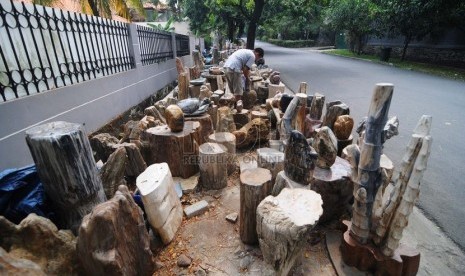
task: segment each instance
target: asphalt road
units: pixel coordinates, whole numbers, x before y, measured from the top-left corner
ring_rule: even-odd
[[[257,41],[255,47],[264,47],[266,64],[280,72],[282,81],[293,91],[297,91],[300,82],[308,82],[308,94],[320,93],[326,96],[326,102],[340,100],[349,105],[356,125],[367,114],[373,90],[376,83],[386,82],[394,84],[394,92],[388,117],[398,116],[400,122],[399,135],[392,138],[385,143],[384,153],[398,166],[417,122],[423,114],[432,115],[432,131],[433,143],[427,169],[421,183],[420,201],[418,205],[428,217],[437,223],[449,237],[463,249],[465,248],[465,147],[464,143],[465,133],[465,82],[457,81],[365,61],[329,55],[307,49],[288,49]],[[354,131],[354,138],[359,136]]]

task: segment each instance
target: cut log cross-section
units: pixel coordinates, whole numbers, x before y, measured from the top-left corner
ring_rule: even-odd
[[[240,237],[243,242],[247,244],[254,244],[258,243],[258,238],[256,230],[256,211],[257,207],[263,199],[271,193],[271,173],[269,170],[261,168],[251,169],[245,170],[241,173],[240,178]]]
[[[198,151],[198,134],[195,128],[198,124],[198,122],[185,122],[184,129],[180,132],[173,132],[166,126],[159,126],[148,129],[142,134],[142,138],[148,145],[149,150],[147,156],[147,164],[162,163],[167,162],[173,176],[180,176],[184,178],[188,178],[198,172],[198,166],[196,162]]]
[[[76,234],[81,223],[82,218],[92,210],[94,206],[98,205],[106,200],[101,180],[98,174],[89,141],[82,125],[79,124],[57,121],[32,128],[26,132],[26,140],[38,171],[39,176],[44,186],[45,192],[55,205],[60,222],[59,226],[65,229],[71,229]]]
[[[222,145],[226,147],[227,149],[228,154],[227,158],[228,174],[230,174],[236,170],[236,137],[232,133],[226,132],[218,132],[213,134],[212,134],[208,137],[208,141],[213,143],[217,143]]]
[[[199,148],[199,158],[200,180],[201,186],[203,190],[216,190],[224,188],[227,186],[227,167],[226,165],[228,157],[228,151],[226,147],[220,144],[216,143],[203,143]]]

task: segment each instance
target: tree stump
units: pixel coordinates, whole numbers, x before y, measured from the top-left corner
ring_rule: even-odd
[[[181,203],[176,193],[171,173],[167,163],[165,163],[150,165],[142,174],[137,177],[136,184],[141,193],[145,211],[149,222],[152,227],[160,236],[165,245],[172,241],[182,221],[183,212]]]
[[[212,105],[207,111],[211,118],[212,122],[213,129],[216,130],[217,126],[217,119],[218,105]]]
[[[264,199],[258,206],[256,212],[257,226],[256,230],[258,235],[260,247],[265,261],[273,267],[277,275],[283,276],[287,275],[297,259],[301,256],[302,250],[307,242],[306,235],[317,223],[319,218],[323,212],[322,205],[322,200],[319,194],[309,190],[284,189],[277,197],[269,196]]]
[[[243,148],[252,144],[253,143],[260,143],[268,140],[268,136],[270,132],[270,126],[269,121],[257,118],[251,121],[240,129],[232,132],[236,137],[236,148]]]
[[[334,164],[328,169],[323,169],[319,167],[316,167],[313,174],[313,178],[311,182],[310,189],[320,194],[323,200],[323,214],[320,219],[320,222],[326,222],[332,220],[337,220],[344,212],[350,208],[350,203],[353,196],[353,183],[351,177],[351,168],[349,162],[339,157],[337,157]]]
[[[233,115],[230,108],[226,106],[225,106],[218,108],[217,115],[217,124],[216,131],[219,132],[232,132],[236,130],[236,128],[234,122]]]
[[[185,117],[185,122],[192,121],[199,122],[200,126],[199,131],[199,145],[204,144],[202,143],[208,142],[208,136],[214,132],[211,116],[208,114],[204,114],[200,116],[190,117]]]
[[[44,186],[45,191],[56,207],[56,211],[60,221],[60,227],[64,229],[71,229],[76,234],[83,217],[91,211],[93,207],[105,201],[106,200],[101,180],[98,174],[89,141],[82,125],[59,121],[42,125],[29,129],[26,133],[26,141],[37,168],[39,176]]]
[[[216,190],[224,188],[227,186],[227,171],[228,151],[226,147],[220,144],[216,143],[203,143],[199,148],[199,158],[200,180],[200,185],[203,190]]]
[[[232,133],[226,132],[216,132],[218,133],[211,134],[208,138],[208,142],[217,143],[222,145],[226,147],[227,149],[228,154],[227,158],[228,174],[229,174],[233,173],[236,169],[236,138]]]
[[[186,122],[183,131],[179,132],[173,132],[166,126],[159,126],[148,129],[142,134],[142,138],[147,144],[148,150],[146,154],[148,160],[146,160],[147,164],[162,163],[167,162],[173,176],[180,176],[184,178],[188,178],[198,172],[198,166],[196,162],[198,151],[198,143],[196,139],[199,139],[195,128],[198,122],[190,122]]]
[[[247,244],[254,244],[258,243],[257,228],[256,213],[257,207],[264,198],[271,193],[271,173],[269,170],[261,168],[256,168],[254,169],[244,170],[240,176],[240,228],[240,237],[243,242]]]
[[[284,169],[284,153],[274,149],[270,148],[261,148],[257,150],[257,159],[258,167],[263,168],[270,170],[272,175],[271,186],[272,186],[271,190],[273,190],[273,186],[274,186],[277,174]]]

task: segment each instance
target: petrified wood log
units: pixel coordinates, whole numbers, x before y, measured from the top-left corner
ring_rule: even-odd
[[[309,117],[314,120],[321,120],[321,118],[324,106],[325,100],[325,96],[321,94],[317,93],[316,92],[313,96],[312,103],[310,107]]]
[[[247,244],[254,244],[258,243],[256,213],[257,207],[263,199],[271,193],[271,174],[269,170],[261,168],[256,168],[242,171],[239,179],[241,183],[240,188],[240,237],[243,242]]]
[[[268,119],[268,114],[266,112],[258,111],[252,111],[251,114],[251,118],[252,120],[256,118],[264,119]]]
[[[289,189],[285,188],[277,197],[270,196],[266,197],[257,207],[257,230],[260,246],[265,262],[272,266],[278,275],[282,276],[287,275],[294,264],[296,259],[301,256],[302,250],[307,242],[305,236],[317,223],[319,218],[323,212],[322,205],[322,200],[320,195],[311,190],[293,189]]]
[[[183,210],[179,199],[174,188],[174,185],[172,177],[168,164],[164,163],[154,164],[148,167],[147,170],[137,177],[136,184],[141,193],[145,211],[149,222],[153,230],[159,234],[164,244],[169,244],[173,239],[182,221]]]
[[[232,112],[230,108],[226,106],[225,106],[218,108],[217,115],[217,126],[216,131],[219,132],[232,132],[236,130],[235,126]]]
[[[202,100],[205,98],[210,98],[212,96],[212,92],[208,87],[207,85],[202,85],[200,88],[200,92],[199,99]]]
[[[248,91],[250,92],[244,92],[243,96],[242,94],[243,105],[245,109],[252,109],[255,104],[257,100],[257,93],[253,90]]]
[[[201,58],[200,51],[198,50],[193,50],[192,53],[192,57],[195,65],[201,72],[204,68],[204,65]]]
[[[338,150],[337,147],[337,140],[332,131],[329,127],[323,126],[317,133],[313,141],[312,145],[318,154],[316,162],[316,166],[321,168],[326,169],[330,168],[334,163],[336,159]]]
[[[90,144],[92,148],[93,151],[95,151],[95,161],[97,161],[101,160],[105,163],[108,159],[108,158],[114,151],[114,150],[113,146],[119,142],[117,138],[107,133],[103,133],[93,136],[90,140]]]
[[[252,144],[253,143],[260,143],[268,140],[268,136],[270,131],[270,125],[268,120],[263,120],[258,118],[251,121],[240,129],[232,132],[236,137],[236,148],[243,148]]]
[[[226,94],[219,98],[218,105],[221,107],[228,107],[232,108],[233,107],[236,100],[234,95],[230,93],[224,93]]]
[[[187,99],[189,96],[189,81],[188,77],[186,73],[180,73],[178,76],[178,86],[179,90],[178,95],[178,100],[180,100]]]
[[[337,157],[334,164],[328,169],[324,169],[316,167],[313,174],[313,178],[311,182],[310,189],[321,195],[323,202],[323,214],[320,219],[320,222],[326,222],[332,220],[338,220],[341,215],[346,211],[350,209],[350,203],[353,196],[353,183],[351,177],[351,168],[349,162],[339,157]]]
[[[199,148],[199,158],[200,180],[200,185],[203,190],[216,190],[224,188],[227,186],[227,171],[228,151],[226,147],[220,144],[216,143],[203,143]]]
[[[343,152],[344,148],[345,148],[353,143],[353,137],[351,134],[348,139],[344,140],[337,140],[337,148],[338,150],[337,155],[340,157],[342,157]]]
[[[282,118],[283,128],[280,133],[283,138],[288,138],[292,130],[294,130],[296,126],[296,121],[299,121],[300,127],[302,127],[305,120],[305,113],[303,113],[304,118],[299,118],[297,117],[302,116],[301,107],[306,107],[307,95],[299,93],[295,95],[290,103],[287,107],[285,112]],[[281,102],[283,99],[281,97]],[[298,131],[302,133],[301,130]]]
[[[284,153],[274,149],[270,148],[261,148],[257,150],[257,163],[258,167],[263,168],[270,170],[272,176],[271,185],[274,186],[277,174],[284,169]]]
[[[186,122],[182,132],[173,132],[166,126],[159,126],[152,128],[146,130],[141,137],[147,144],[148,150],[146,163],[150,164],[167,162],[173,176],[180,176],[184,178],[188,178],[198,172],[198,167],[195,161],[198,153],[198,134],[196,128],[198,126],[198,122]]]
[[[404,245],[403,245],[396,250],[391,257],[387,257],[382,254],[379,249],[371,243],[362,244],[355,240],[347,229],[343,235],[340,248],[342,258],[345,264],[355,267],[362,271],[368,271],[373,273],[376,275],[394,275],[402,276],[415,275],[417,274],[420,262],[420,254],[417,250]],[[350,221],[343,221],[346,226],[350,228]]]
[[[322,121],[321,120],[311,119],[309,114],[307,114],[305,118],[305,132],[303,133],[306,138],[313,138],[316,134],[316,132],[321,126]]]
[[[299,86],[298,93],[302,93],[306,95],[307,95],[307,90],[308,86],[306,82],[301,82]]]
[[[142,211],[134,201],[126,186],[120,186],[114,197],[108,201],[96,206],[92,213],[84,217],[83,222],[79,230],[79,235],[76,248],[78,256],[87,275],[152,275],[154,268],[154,263],[152,253],[150,250],[149,235],[146,229]]]
[[[314,162],[315,163],[317,156],[316,152],[309,146],[307,141],[303,135],[300,132],[293,130],[290,135],[288,144],[285,150],[285,162],[284,169],[287,176],[293,180],[304,185],[308,185],[310,183],[315,166]]]
[[[333,129],[334,123],[338,117],[344,115],[348,115],[350,114],[350,110],[348,105],[339,101],[335,101],[327,104],[326,109],[326,113],[322,123],[322,126],[327,126],[332,129]]]
[[[26,131],[26,141],[30,150],[38,171],[39,176],[44,186],[45,191],[56,207],[56,212],[60,221],[60,227],[73,230],[76,233],[83,217],[87,214],[98,204],[106,200],[101,180],[98,174],[89,141],[82,125],[58,121],[34,127]]]
[[[208,142],[208,136],[215,132],[214,131],[211,116],[208,114],[204,114],[200,116],[190,117],[186,117],[185,120],[187,122],[191,121],[196,122],[198,122],[200,126],[199,131],[199,145]]]
[[[171,105],[166,108],[165,112],[165,116],[167,123],[168,126],[172,132],[180,132],[183,130],[184,126],[184,114],[180,107],[176,105]]]
[[[176,67],[178,75],[179,75],[186,72],[185,71],[185,70],[182,60],[178,57],[175,58]]]
[[[216,132],[218,133],[211,134],[208,138],[208,142],[217,143],[222,145],[226,147],[228,154],[227,158],[228,174],[229,174],[233,173],[236,169],[236,138],[232,133],[226,132]]]
[[[125,175],[131,177],[136,177],[141,173],[147,168],[147,165],[143,158],[140,150],[135,144],[131,143],[124,143],[120,144],[114,145],[114,148],[124,147],[126,151],[127,158],[127,162],[125,171]]]
[[[0,246],[0,264],[2,268],[2,275],[19,275],[42,276],[46,276],[46,275],[39,265],[32,261],[22,258],[15,257],[11,254],[10,254],[5,250]]]
[[[107,198],[111,198],[117,190],[120,185],[126,185],[126,182],[124,178],[127,163],[128,159],[126,153],[125,147],[119,147],[111,154],[107,161],[103,166],[100,173],[103,187],[105,194]]]
[[[149,106],[144,110],[144,114],[147,115],[152,116],[157,120],[158,120],[163,123],[166,124],[166,120],[164,116],[164,109],[162,114],[156,106]]]
[[[350,234],[359,242],[363,244],[367,243],[369,236],[372,223],[372,209],[377,191],[382,182],[381,172],[379,163],[383,145],[383,128],[387,121],[388,113],[393,91],[393,84],[381,83],[376,85],[368,113],[365,135],[361,147],[357,178],[355,180],[354,194],[355,198],[354,205],[354,210],[350,228]]]
[[[218,105],[213,104],[210,108],[209,108],[207,112],[210,116],[211,117],[213,129],[216,130],[217,126],[218,114],[217,116],[218,109]]]

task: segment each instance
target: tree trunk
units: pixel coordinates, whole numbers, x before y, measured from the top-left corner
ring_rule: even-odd
[[[216,143],[203,143],[199,148],[199,159],[200,179],[200,183],[203,190],[218,190],[226,187],[228,174],[227,173],[227,166],[225,166],[227,162],[228,156],[228,151],[226,147],[220,144]]]
[[[44,185],[45,191],[54,204],[61,224],[59,226],[65,229],[71,229],[76,234],[79,227],[84,216],[92,211],[93,208],[106,200],[101,180],[98,174],[89,141],[81,124],[63,122],[53,122],[32,128],[26,132],[26,140],[32,156],[36,164],[39,176]]]
[[[97,6],[97,3],[93,0],[88,0],[89,5],[92,11],[92,14],[95,16],[100,16]]]
[[[265,1],[263,0],[254,0],[255,4],[254,9],[251,20],[250,20],[247,33],[247,49],[254,49],[254,46],[256,34],[256,30],[264,7]]]
[[[412,36],[413,35],[409,35],[405,37],[403,50],[402,52],[401,61],[404,61],[406,53],[406,51],[411,40]]]

